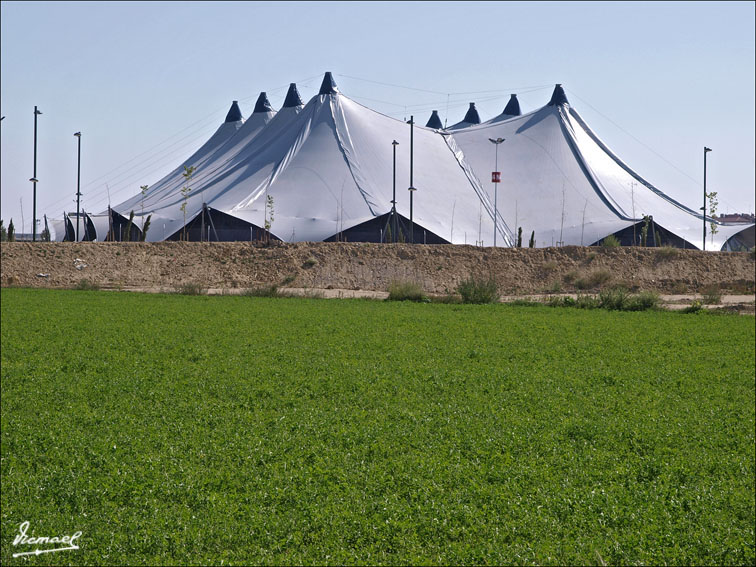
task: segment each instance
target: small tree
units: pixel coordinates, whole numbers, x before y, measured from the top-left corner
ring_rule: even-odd
[[[185,180],[185,186],[181,189],[181,193],[184,200],[180,208],[183,213],[184,218],[183,229],[183,240],[186,240],[186,209],[188,197],[191,191],[190,184],[193,174],[196,170],[196,166],[188,166],[184,165],[184,171],[182,174]]]
[[[7,231],[7,242],[11,242],[15,241],[15,227],[13,221],[11,217]]]
[[[145,222],[144,217],[144,198],[148,189],[149,185],[142,185],[141,187],[140,185],[141,195],[141,211],[142,229],[144,232],[144,226]]]
[[[534,231],[532,231],[529,242],[529,248],[534,248],[535,244],[535,235]]]
[[[146,235],[148,230],[150,226],[151,217],[151,213],[147,218],[143,225],[142,229],[142,233],[140,237],[140,242],[145,242],[146,240]]]
[[[123,241],[126,242],[130,242],[131,240],[131,227],[132,229],[134,214],[134,213],[133,209],[130,213],[129,219],[127,224],[125,233],[123,237]]]
[[[267,242],[270,242],[270,230],[272,226],[274,219],[274,200],[272,195],[268,194],[266,197],[265,214],[264,227],[267,232],[266,237]]]
[[[643,215],[643,221],[644,223],[641,229],[641,245],[646,248],[647,245],[647,240],[650,222],[650,216],[646,215]]]
[[[4,223],[0,218],[0,241],[4,242],[7,241],[8,237],[7,231],[4,225]]]
[[[522,246],[522,227],[518,227],[517,246],[517,248],[521,248]]]
[[[715,214],[717,210],[718,202],[717,196],[717,192],[709,192],[707,196],[709,203],[709,212],[711,219],[709,224],[710,228],[711,239],[713,243],[714,236],[718,231],[717,224],[715,218]]]

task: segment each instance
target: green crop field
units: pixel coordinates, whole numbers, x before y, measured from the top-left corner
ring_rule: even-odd
[[[663,312],[618,312],[537,306],[422,304],[372,301],[164,295],[6,288],[2,290],[2,564],[25,564],[754,564],[755,481],[754,317]],[[28,535],[54,537],[81,532],[77,550],[14,558],[12,554],[55,546],[13,543],[21,523],[29,521]]]

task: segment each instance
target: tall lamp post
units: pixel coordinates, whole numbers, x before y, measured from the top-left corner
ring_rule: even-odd
[[[396,216],[396,146],[400,144],[394,139],[392,143],[393,149],[393,188],[392,209],[391,213],[392,215],[391,220],[393,227],[393,239],[395,243],[398,238],[398,222]]]
[[[413,195],[416,190],[413,183],[413,138],[414,118],[412,115],[409,122],[411,128],[410,129],[410,185],[408,189],[410,193],[410,242],[414,244],[414,231],[413,208]]]
[[[489,138],[489,141],[495,145],[495,171],[492,172],[492,183],[494,184],[495,192],[494,221],[494,247],[496,247],[498,227],[498,208],[497,204],[498,186],[500,182],[500,173],[498,170],[498,146],[506,139],[502,138],[496,138],[498,139]]]
[[[78,148],[77,171],[77,214],[76,237],[76,241],[79,242],[79,234],[80,212],[80,173],[81,151],[81,132],[77,132],[73,134],[78,140]]]
[[[703,213],[703,241],[702,250],[706,251],[705,250],[706,228],[706,205],[707,193],[706,189],[707,167],[706,169],[707,161],[707,153],[713,150],[709,148],[704,146],[704,172],[703,195],[703,205],[702,209]]]
[[[38,109],[36,105],[34,108],[34,147],[33,176],[30,180],[33,184],[33,212],[32,227],[33,241],[36,241],[36,185],[38,181],[37,176],[37,116],[43,114]]]

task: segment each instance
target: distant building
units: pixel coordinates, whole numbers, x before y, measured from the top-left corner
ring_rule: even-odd
[[[732,223],[751,223],[756,222],[756,214],[740,213],[731,213],[733,214],[715,215],[715,218],[721,222]]]

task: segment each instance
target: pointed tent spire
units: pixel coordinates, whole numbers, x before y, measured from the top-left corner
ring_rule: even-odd
[[[481,121],[478,113],[475,107],[475,103],[471,102],[468,110],[463,120],[465,122],[471,124],[480,124]]]
[[[332,76],[331,72],[326,72],[320,88],[319,95],[333,94],[337,94],[339,92],[336,84]]]
[[[563,88],[561,84],[556,84],[555,88],[548,106],[554,106],[564,104],[569,104],[565,93]]]
[[[518,116],[521,115],[521,111],[519,103],[516,94],[511,94],[511,97],[506,106],[503,112],[504,115]]]
[[[233,101],[230,110],[229,110],[225,119],[225,122],[234,122],[242,120],[242,114],[237,101]]]
[[[284,108],[302,106],[303,103],[299,94],[295,83],[291,83],[284,102],[283,105]]]
[[[443,125],[438,114],[438,110],[433,110],[431,116],[427,122],[426,127],[436,129],[443,129]]]
[[[261,92],[257,100],[253,113],[258,113],[273,112],[274,110],[269,101],[267,97],[266,92]]]

